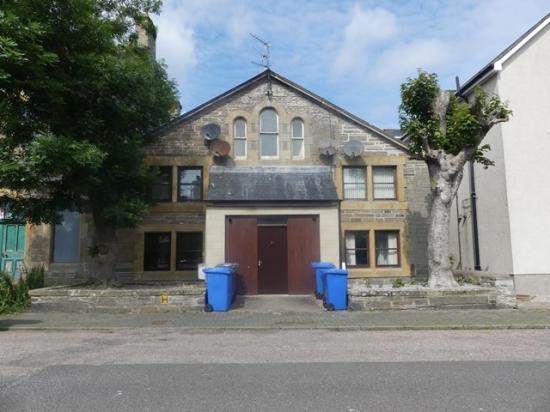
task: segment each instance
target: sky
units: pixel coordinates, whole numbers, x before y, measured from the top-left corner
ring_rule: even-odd
[[[164,0],[161,15],[151,16],[158,28],[157,58],[165,62],[170,77],[176,80],[183,111],[187,111],[265,70],[251,62],[260,60],[262,45],[248,34],[253,33],[271,44],[271,69],[354,114],[381,128],[398,127],[399,86],[409,77],[414,77],[419,69],[437,73],[442,87],[455,88],[455,75],[464,82],[550,11],[550,0],[433,0],[417,1],[276,0]]]

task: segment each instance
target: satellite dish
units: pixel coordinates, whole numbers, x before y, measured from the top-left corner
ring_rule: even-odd
[[[359,141],[355,140],[351,140],[347,142],[346,142],[343,147],[343,151],[346,156],[353,158],[358,156],[361,155],[364,149],[363,144]]]
[[[220,157],[226,156],[230,153],[231,147],[229,143],[223,140],[214,140],[211,145],[211,149],[215,157]]]
[[[211,123],[206,125],[201,128],[200,133],[203,138],[204,139],[209,141],[214,140],[218,138],[221,132],[221,129],[219,125],[214,123]]]
[[[332,156],[336,154],[337,150],[335,141],[331,139],[327,139],[320,142],[319,151],[321,155],[326,156]]]

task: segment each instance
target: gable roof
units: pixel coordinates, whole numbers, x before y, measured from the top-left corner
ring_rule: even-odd
[[[326,109],[338,114],[350,121],[375,133],[402,149],[406,150],[409,148],[404,143],[364,120],[354,115],[340,107],[328,101],[299,85],[280,75],[269,69],[267,69],[259,74],[217,96],[177,117],[156,131],[158,133],[181,123],[200,114],[223,100],[232,96],[249,87],[264,81],[276,80],[297,92],[298,93]]]
[[[550,24],[550,13],[549,13],[540,20],[514,42],[504,50],[473,76],[465,82],[463,86],[460,89],[460,95],[464,94],[477,85],[497,72],[502,70],[504,63],[523,47],[535,36],[548,25]]]

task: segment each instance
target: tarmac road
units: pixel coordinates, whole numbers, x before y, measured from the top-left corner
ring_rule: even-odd
[[[550,411],[550,330],[444,331],[355,331],[341,332],[318,330],[191,332],[175,328],[149,328],[108,332],[90,331],[50,332],[38,331],[18,331],[0,332],[0,411],[182,411],[250,410],[411,411],[445,410],[450,411]]]

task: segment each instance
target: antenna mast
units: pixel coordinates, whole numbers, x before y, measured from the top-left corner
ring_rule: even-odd
[[[250,63],[263,67],[267,69],[271,69],[270,58],[270,44],[265,41],[254,34],[253,33],[249,33],[251,37],[258,41],[260,43],[261,43],[264,48],[264,52],[262,52],[256,49],[256,50],[260,56],[261,60],[261,63],[253,61]]]
[[[270,47],[269,43],[252,33],[249,33],[252,38],[261,43],[265,50],[262,52],[256,49],[255,49],[259,54],[261,59],[261,63],[253,61],[251,63],[265,68],[267,71],[267,79],[268,81],[266,94],[270,99],[273,95],[272,86],[271,72],[270,51]]]

